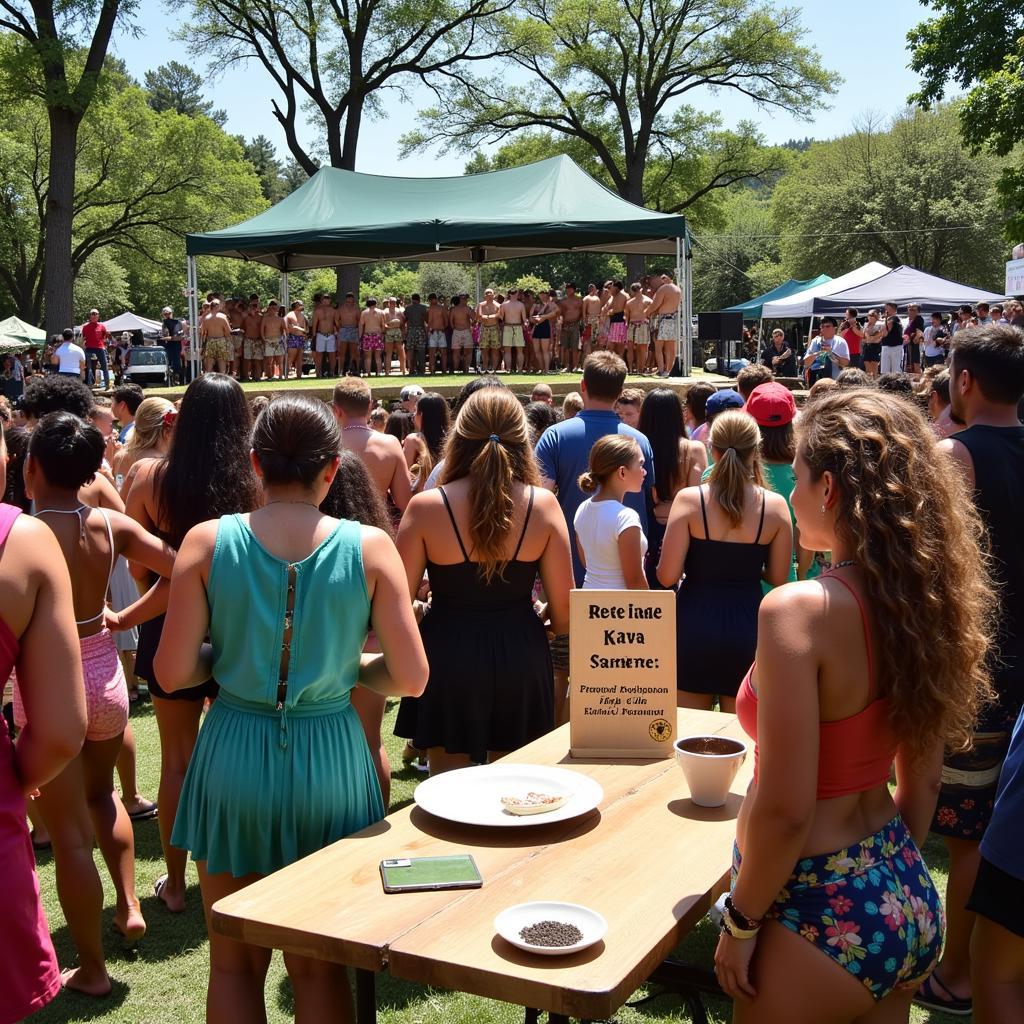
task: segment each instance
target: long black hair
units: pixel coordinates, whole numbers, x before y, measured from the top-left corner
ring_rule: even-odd
[[[642,403],[638,425],[639,429],[649,440],[653,455],[655,479],[654,483],[659,499],[670,500],[680,485],[680,441],[686,436],[681,402],[673,390],[666,388],[655,388],[648,392]]]
[[[250,409],[241,386],[230,376],[208,372],[190,384],[184,395],[168,455],[157,471],[157,501],[159,525],[169,543],[177,549],[191,528],[199,523],[228,514],[252,511],[262,503],[262,492],[249,459],[253,424]]]
[[[11,427],[2,430],[7,449],[6,488],[3,497],[3,502],[21,508],[23,512],[30,512],[31,502],[27,495],[24,477],[24,466],[28,452],[30,432],[22,427]]]
[[[417,411],[421,416],[421,433],[426,443],[434,464],[441,459],[445,440],[451,421],[449,406],[445,398],[437,393],[427,393],[420,398],[417,404]]]
[[[340,453],[339,468],[326,497],[319,507],[321,512],[334,518],[350,520],[380,529],[391,536],[395,533],[383,500],[359,456],[349,450],[343,449]]]

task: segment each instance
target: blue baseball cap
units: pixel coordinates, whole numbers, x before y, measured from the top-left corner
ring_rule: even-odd
[[[706,405],[706,415],[712,416],[729,409],[739,409],[744,407],[744,401],[742,397],[737,391],[730,388],[723,388],[708,398]]]

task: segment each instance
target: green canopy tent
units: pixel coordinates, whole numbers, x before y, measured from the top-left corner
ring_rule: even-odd
[[[468,176],[436,178],[389,177],[324,167],[278,204],[245,222],[223,230],[186,236],[191,323],[198,321],[196,256],[207,255],[254,260],[277,268],[282,274],[282,300],[288,302],[287,275],[289,271],[387,260],[473,262],[479,270],[482,263],[568,251],[593,251],[673,257],[684,298],[680,323],[685,372],[689,372],[691,288],[688,233],[685,217],[651,211],[627,202],[589,176],[568,157],[560,156],[519,167]]]
[[[11,316],[0,322],[0,334],[7,342],[14,341],[23,343],[25,348],[42,346],[47,341],[47,335],[45,331],[27,323],[16,316]]]
[[[724,311],[733,312],[741,312],[745,320],[760,320],[762,316],[762,308],[765,303],[776,300],[786,298],[808,288],[827,283],[833,279],[828,275],[822,274],[817,277],[805,280],[791,279],[781,284],[772,290],[741,303],[729,307]]]

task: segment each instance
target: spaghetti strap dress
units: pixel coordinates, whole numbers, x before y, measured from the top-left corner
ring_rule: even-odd
[[[262,546],[243,517],[235,513],[220,520],[207,588],[214,673],[222,688],[202,727],[186,776],[172,835],[173,845],[186,849],[212,873],[269,874],[381,819],[385,812],[375,771],[358,716],[350,702],[369,625],[370,603],[362,560],[360,524],[344,520],[307,558],[293,564],[277,558]]]
[[[14,749],[5,724],[0,729],[0,895],[4,926],[0,934],[0,1024],[14,1024],[43,1007],[59,993],[61,986],[60,974],[41,900],[33,850],[25,814],[25,798],[16,770]],[[6,681],[20,653],[19,641],[5,622],[0,618],[0,678]],[[11,505],[0,504],[0,551],[21,510]]]
[[[709,535],[704,490],[699,490],[704,531],[704,538],[691,537],[684,567],[684,576],[677,593],[677,687],[688,692],[734,697],[755,655],[757,639],[757,618],[762,595],[761,580],[771,545],[760,543],[765,513],[765,495],[762,489],[760,519],[756,537],[752,543],[712,540]]]
[[[540,561],[520,561],[518,557],[533,506],[534,490],[531,486],[527,513],[515,552],[501,576],[486,582],[467,553],[444,489],[439,488],[464,560],[449,565],[426,561],[433,602],[419,629],[429,664],[429,680],[421,698],[403,697],[395,726],[396,735],[410,739],[417,748],[443,747],[448,754],[468,754],[475,762],[486,762],[488,751],[513,751],[554,728],[553,671],[545,630],[533,607],[532,592]]]

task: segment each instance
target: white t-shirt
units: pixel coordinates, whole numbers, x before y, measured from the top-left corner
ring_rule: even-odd
[[[586,560],[586,571],[583,589],[627,589],[622,570],[618,547],[618,535],[625,530],[634,527],[641,529],[641,556],[646,555],[648,544],[642,530],[641,521],[638,512],[613,499],[596,501],[589,498],[579,506],[574,517],[574,527]]]
[[[59,361],[58,372],[80,374],[82,366],[86,359],[85,352],[83,348],[71,341],[65,341],[54,351]]]

